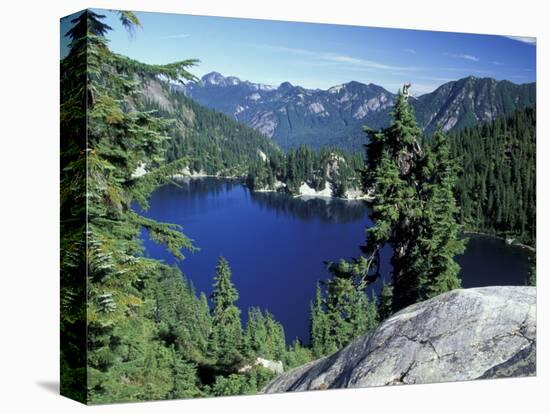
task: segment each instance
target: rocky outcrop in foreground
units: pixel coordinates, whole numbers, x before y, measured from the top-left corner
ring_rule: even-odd
[[[371,333],[358,339],[336,353],[297,368],[280,376],[266,386],[263,392],[267,393],[335,388],[349,388],[401,384],[427,383],[535,375],[536,371],[536,289],[532,287],[488,287],[451,291],[424,302],[410,306],[390,317]]]

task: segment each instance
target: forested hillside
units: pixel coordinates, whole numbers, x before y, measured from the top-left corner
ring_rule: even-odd
[[[187,173],[195,173],[243,178],[250,189],[288,192],[292,194],[297,194],[301,185],[305,183],[314,190],[322,191],[328,184],[334,196],[345,197],[348,190],[360,187],[358,171],[363,163],[360,153],[351,154],[341,149],[334,147],[314,150],[304,145],[284,153],[269,139],[259,132],[221,113],[207,108],[186,97],[179,89],[157,79],[149,79],[142,91],[143,99],[135,101],[134,105],[154,112],[163,118],[174,119],[168,131],[171,139],[166,143],[166,158],[167,162],[186,160]]]
[[[197,248],[176,226],[151,220],[135,212],[131,207],[135,201],[146,208],[150,192],[188,164],[189,157],[166,163],[166,153],[174,125],[180,120],[152,110],[141,98],[146,88],[160,76],[171,79],[193,79],[188,70],[196,61],[188,60],[162,66],[144,64],[110,52],[105,35],[111,28],[102,22],[104,17],[88,9],[72,20],[73,26],[67,34],[71,41],[69,54],[61,62],[61,121],[63,134],[61,150],[61,393],[82,402],[100,403],[256,392],[274,373],[255,364],[256,357],[281,359],[287,367],[309,360],[309,352],[296,343],[286,348],[282,326],[266,311],[250,310],[252,316],[244,331],[241,324],[240,311],[235,305],[239,293],[232,283],[230,265],[221,257],[214,273],[214,282],[209,304],[204,292],[198,295],[177,268],[172,268],[142,255],[141,229],[146,229],[149,237],[162,244],[178,259],[184,260],[182,250],[193,251]],[[133,27],[140,23],[132,12],[117,12],[124,26]],[[237,145],[222,162],[228,162],[242,150]],[[135,175],[143,163],[147,166],[147,174]],[[213,130],[212,139],[219,138]]]
[[[170,162],[182,159],[188,160],[188,166],[191,171],[204,173],[210,175],[235,176],[239,177],[246,176],[250,166],[263,154],[267,157],[272,158],[279,156],[281,152],[277,146],[259,132],[230,118],[222,113],[214,111],[203,106],[190,99],[166,82],[156,79],[150,79],[142,91],[142,100],[138,101],[136,105],[143,105],[145,109],[152,110],[161,117],[174,120],[168,131],[171,138],[166,145],[166,160]]]
[[[457,198],[460,208],[459,216],[467,230],[484,232],[518,240],[534,247],[536,235],[536,108],[527,108],[515,112],[508,116],[498,118],[493,122],[466,129],[449,136],[453,155],[461,161],[462,170],[457,185]]]

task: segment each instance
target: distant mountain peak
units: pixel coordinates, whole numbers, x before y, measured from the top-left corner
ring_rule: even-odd
[[[345,88],[346,84],[341,84],[330,87],[327,91],[327,92],[333,94],[338,93],[343,89]]]
[[[290,82],[286,81],[280,84],[279,89],[290,89],[294,87]]]
[[[334,145],[361,150],[365,139],[363,125],[375,129],[387,126],[390,121],[390,114],[396,95],[375,83],[362,83],[354,80],[324,89],[307,89],[286,81],[275,87],[240,79],[234,76],[225,77],[217,72],[211,72],[203,76],[200,83],[190,83],[184,86],[185,93],[205,106],[218,110],[258,130],[267,136],[272,138],[284,149],[304,144],[314,147],[325,145]],[[508,81],[499,81],[486,77],[469,76],[442,84],[432,92],[411,98],[419,126],[428,134],[440,127],[445,131],[454,130],[492,120],[497,116],[534,104],[536,91],[535,83],[519,85]]]
[[[219,86],[226,86],[237,85],[241,83],[241,81],[238,77],[232,76],[225,77],[221,74],[219,72],[213,71],[202,76],[201,80],[204,85]]]
[[[213,71],[202,76],[201,80],[205,82],[205,83],[214,84],[219,84],[221,80],[222,81],[226,79],[218,72]]]

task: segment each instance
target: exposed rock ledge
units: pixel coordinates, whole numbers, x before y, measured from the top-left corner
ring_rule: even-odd
[[[536,289],[532,287],[487,287],[452,291],[429,300],[406,308],[383,322],[375,331],[360,338],[334,354],[302,366],[281,375],[266,386],[265,393],[333,388],[346,388],[415,383],[429,383],[503,377],[536,375]]]
[[[253,369],[254,366],[260,366],[264,368],[277,374],[282,374],[284,370],[282,361],[274,361],[258,357],[252,362],[245,365],[238,369],[238,373],[243,373],[248,372]]]

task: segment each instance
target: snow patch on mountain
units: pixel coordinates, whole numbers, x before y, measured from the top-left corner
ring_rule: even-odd
[[[314,102],[309,105],[309,107],[310,111],[315,114],[318,114],[326,112],[326,111],[323,105],[319,102]]]
[[[236,116],[240,113],[244,111],[246,108],[240,105],[237,105],[237,107],[235,109],[234,115]]]
[[[346,85],[341,84],[340,85],[336,85],[328,89],[328,93],[333,94],[339,93],[345,86]]]

